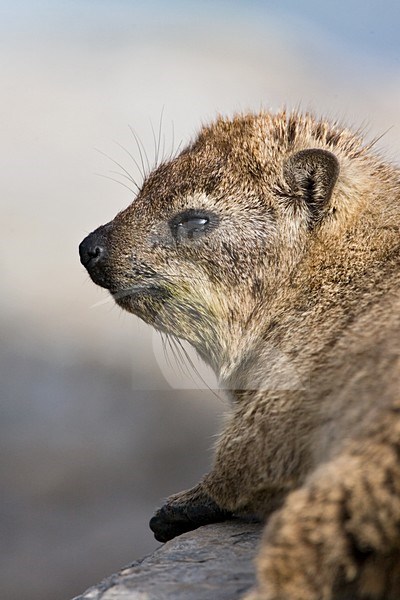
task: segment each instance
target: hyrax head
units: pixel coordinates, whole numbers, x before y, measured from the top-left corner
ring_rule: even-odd
[[[244,336],[255,311],[277,293],[277,288],[291,272],[313,230],[332,213],[332,194],[339,172],[338,161],[333,152],[329,151],[329,127],[324,123],[317,123],[310,117],[281,115],[237,116],[232,120],[218,119],[215,124],[203,128],[196,140],[176,158],[159,166],[147,177],[138,196],[129,207],[117,215],[111,222],[96,229],[80,245],[81,260],[95,283],[109,290],[118,304],[161,330],[174,334],[191,342],[205,359],[218,370],[226,354],[232,353],[237,340]]]

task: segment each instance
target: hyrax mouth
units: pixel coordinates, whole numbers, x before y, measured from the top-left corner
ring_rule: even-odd
[[[118,290],[108,289],[116,302],[122,304],[124,300],[127,301],[134,301],[136,297],[142,299],[149,298],[154,298],[161,299],[166,297],[166,290],[159,286],[155,284],[143,283],[138,283],[131,286]]]
[[[122,308],[137,315],[147,321],[154,321],[161,308],[171,295],[160,277],[159,278],[155,272],[144,265],[131,264],[131,273],[121,272],[113,266],[108,233],[111,228],[110,224],[100,227],[86,237],[79,246],[80,259],[94,283],[108,290],[117,304]]]

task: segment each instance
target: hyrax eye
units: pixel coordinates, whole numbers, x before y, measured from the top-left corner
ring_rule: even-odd
[[[218,221],[216,215],[210,214],[203,211],[197,211],[192,209],[178,214],[170,220],[170,227],[173,235],[177,241],[187,239],[191,240],[199,237],[205,233],[208,230],[216,225]]]
[[[208,223],[208,219],[203,217],[194,217],[183,221],[178,225],[188,230],[192,229],[203,228],[206,223]]]

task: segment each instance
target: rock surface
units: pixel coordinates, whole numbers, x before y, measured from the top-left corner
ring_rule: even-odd
[[[78,596],[74,600],[237,600],[255,583],[255,576],[253,560],[256,553],[262,528],[261,524],[235,520],[228,522],[206,526],[178,537],[163,545],[152,554],[134,563]]]

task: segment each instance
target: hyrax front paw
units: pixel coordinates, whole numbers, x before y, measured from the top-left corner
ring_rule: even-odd
[[[233,516],[230,512],[220,508],[202,489],[201,484],[189,490],[179,493],[168,498],[167,502],[157,511],[150,521],[150,527],[157,541],[164,542],[168,541],[177,536],[207,524],[214,523],[226,520]]]
[[[259,587],[244,600],[332,600],[337,597],[356,598],[367,598],[371,600],[387,600],[400,598],[400,581],[393,576],[398,567],[398,562],[393,570],[393,556],[398,561],[399,547],[400,502],[397,491],[400,481],[395,452],[385,455],[380,447],[381,453],[376,452],[376,457],[348,455],[320,468],[304,487],[290,494],[283,507],[272,515],[266,527],[263,544],[258,559]]]

